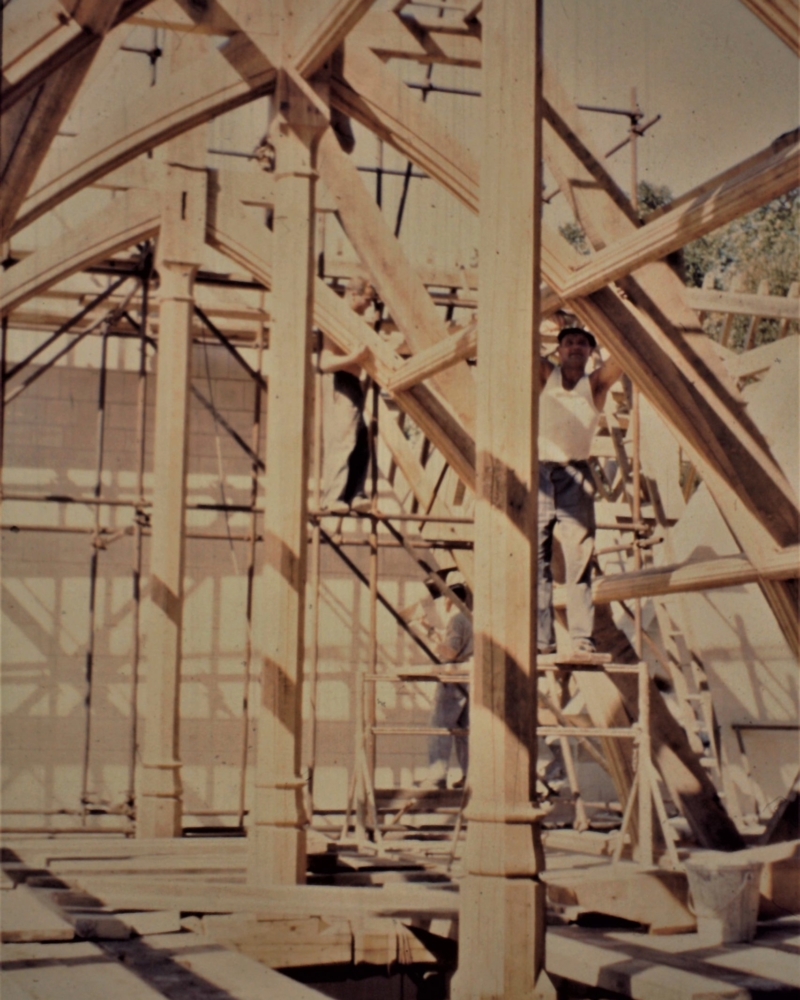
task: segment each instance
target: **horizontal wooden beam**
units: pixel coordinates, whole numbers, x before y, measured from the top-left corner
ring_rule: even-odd
[[[781,195],[797,186],[800,167],[800,130],[794,130],[776,140],[765,150],[739,165],[734,172],[726,171],[715,185],[713,178],[671,210],[667,210],[650,222],[591,256],[559,290],[562,301],[587,295],[631,273],[646,264],[660,260],[673,251]]]
[[[800,299],[783,296],[739,293],[687,287],[684,294],[684,299],[689,307],[702,312],[716,312],[790,321],[800,320]]]
[[[758,569],[744,554],[735,555],[620,573],[595,579],[592,590],[594,603],[598,604],[671,594],[719,589],[767,580],[787,580],[800,578],[800,547],[794,545],[769,556]],[[556,587],[554,603],[556,607],[565,607],[564,588]]]
[[[477,324],[473,322],[463,330],[415,354],[398,369],[396,373],[387,380],[383,388],[390,392],[395,392],[407,389],[466,359],[475,357],[477,350]]]

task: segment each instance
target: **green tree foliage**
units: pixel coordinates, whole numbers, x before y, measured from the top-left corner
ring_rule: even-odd
[[[701,288],[707,275],[711,275],[714,289],[729,291],[735,280],[742,292],[755,293],[762,281],[767,280],[771,295],[786,295],[792,283],[800,280],[800,189],[795,189],[684,247],[679,256],[679,267],[688,286]],[[638,187],[639,213],[645,222],[649,213],[673,201],[669,187],[641,181]],[[562,236],[582,254],[591,252],[585,234],[576,222],[559,227]],[[728,346],[740,350],[745,342],[751,320],[746,315],[734,318],[729,333]],[[755,334],[755,346],[778,338],[780,326],[778,320],[761,320]],[[705,331],[716,340],[721,339],[724,317],[712,314],[704,322]],[[792,323],[790,332],[796,332],[797,323]]]
[[[711,275],[715,289],[730,290],[736,280],[741,292],[756,293],[762,281],[767,281],[770,295],[787,295],[792,283],[800,278],[800,189],[795,189],[683,248],[684,265],[687,285],[701,286],[707,275]],[[735,317],[730,330],[728,344],[735,349],[744,346],[750,324],[750,317]],[[755,333],[754,345],[770,342],[778,337],[780,326],[778,320],[761,320]],[[711,315],[704,324],[708,333],[719,340],[724,323],[723,317]]]
[[[574,247],[577,251],[583,255],[588,255],[590,252],[590,247],[584,231],[578,222],[569,222],[559,226],[559,231],[569,244]]]

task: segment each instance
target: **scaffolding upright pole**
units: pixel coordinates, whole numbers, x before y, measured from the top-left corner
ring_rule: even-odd
[[[89,776],[92,736],[92,714],[96,629],[97,582],[100,550],[103,545],[101,538],[101,508],[103,463],[106,409],[105,410],[108,324],[103,329],[101,344],[101,359],[98,383],[98,399],[95,478],[93,497],[97,502],[94,507],[94,530],[91,541],[92,551],[90,563],[89,611],[87,650],[85,655],[84,734],[81,781],[81,809],[82,825],[86,826],[89,804]]]
[[[149,289],[152,266],[152,245],[150,245],[144,265],[142,281],[142,299],[140,329],[139,362],[137,377],[136,446],[137,459],[136,476],[136,506],[134,514],[132,545],[132,604],[131,677],[130,708],[131,720],[129,748],[128,807],[135,815],[136,799],[136,773],[139,745],[138,707],[140,658],[141,652],[140,630],[141,626],[141,585],[143,554],[143,529],[147,516],[145,510],[144,482],[146,444],[147,394],[147,330],[149,319]]]
[[[370,608],[368,673],[373,675],[377,672],[378,654],[378,594],[379,574],[378,519],[374,516],[370,516]],[[371,394],[372,406],[369,427],[369,444],[371,460],[371,512],[377,511],[378,502],[378,483],[379,475],[377,449],[378,445],[378,402],[380,390],[377,384],[373,382]],[[372,729],[376,722],[375,687],[371,684],[370,689],[371,694],[366,713],[365,750],[368,764],[368,777],[370,786],[374,788],[375,754],[375,741]]]
[[[317,750],[317,691],[318,683],[321,567],[321,527],[319,519],[315,518],[312,523],[309,590],[311,597],[311,645],[308,674],[309,692],[308,798],[310,815],[313,816],[315,771]],[[314,450],[313,454],[314,484],[313,493],[315,510],[319,510],[322,493],[323,429],[323,377],[320,371],[320,357],[322,346],[321,333],[317,339],[316,368],[314,379]]]
[[[242,731],[240,751],[240,780],[237,818],[239,827],[243,827],[246,808],[246,779],[250,722],[250,691],[253,650],[253,606],[257,537],[257,508],[259,473],[258,457],[261,444],[262,384],[258,379],[253,379],[254,399],[253,422],[251,437],[251,449],[255,457],[251,462],[250,520],[248,543],[246,610],[246,641],[242,704]],[[260,322],[257,344],[257,372],[261,375],[263,360],[264,338],[264,325]]]
[[[643,655],[642,600],[637,596],[634,602],[635,648],[639,661],[639,714],[638,765],[639,773],[638,790],[638,807],[637,852],[639,863],[648,866],[653,865],[653,798],[657,791],[654,787],[654,777],[651,765],[650,712],[650,681],[648,667]],[[641,520],[641,433],[640,392],[637,386],[632,386],[632,433],[633,441],[632,486],[633,499],[632,512],[633,521],[638,524]],[[638,531],[634,537],[634,568],[639,571],[642,567],[642,553]]]

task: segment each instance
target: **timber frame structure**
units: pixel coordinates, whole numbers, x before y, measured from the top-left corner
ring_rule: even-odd
[[[90,540],[83,744],[78,802],[55,811],[69,830],[115,830],[148,842],[180,837],[187,824],[181,754],[181,696],[190,545],[223,545],[244,553],[244,676],[234,805],[209,813],[247,834],[245,911],[257,912],[258,893],[305,883],[314,826],[323,567],[344,564],[368,593],[366,653],[353,671],[352,763],[339,838],[373,851],[408,812],[436,797],[376,787],[379,740],[435,734],[431,727],[386,721],[376,708],[378,686],[448,679],[433,650],[380,577],[386,556],[402,558],[409,577],[447,594],[447,570],[461,570],[475,594],[469,794],[446,798],[456,818],[447,870],[463,847],[455,998],[544,996],[545,891],[536,735],[560,742],[577,831],[593,823],[572,760],[580,748],[610,773],[622,819],[612,859],[630,851],[640,867],[681,869],[674,815],[699,847],[728,852],[745,847],[748,810],[726,776],[707,679],[679,624],[678,595],[752,585],[790,658],[800,655],[798,488],[745,396],[798,333],[798,283],[785,295],[687,288],[666,258],[686,244],[799,187],[800,129],[651,214],[644,223],[611,177],[543,55],[542,0],[486,0],[459,11],[444,1],[433,18],[409,0],[380,9],[370,0],[12,0],[3,45],[0,231],[3,243],[0,469],[19,396],[86,347],[99,374],[92,473],[70,494],[3,481],[3,539],[57,534]],[[598,493],[597,641],[611,656],[585,667],[535,654],[538,358],[553,346],[559,310],[591,329],[627,374],[608,405],[591,461]],[[133,596],[123,799],[107,811],[93,793],[93,666],[103,625],[98,583],[102,558],[128,538]],[[321,507],[322,386],[317,330],[346,355],[365,347],[371,456],[370,510],[335,520]],[[424,176],[479,220],[480,268],[419,267],[398,240],[409,185]],[[169,57],[167,93],[121,117],[92,85],[121,53],[131,30],[153,29],[152,66]],[[481,69],[484,127],[480,161],[443,126],[426,100],[436,65]],[[238,456],[241,485],[235,498],[191,495],[190,413],[199,405]],[[245,170],[209,164],[209,122],[269,97],[273,120]],[[114,345],[133,361],[132,471],[127,491],[108,491]],[[700,480],[728,541],[725,553],[681,560],[675,526]],[[380,204],[384,165],[356,167],[351,121],[408,161],[395,228]],[[193,379],[196,351],[224,356],[238,375],[245,416],[232,420],[212,388]],[[583,257],[541,219],[545,163],[592,249]],[[798,56],[800,16],[796,0],[742,0]],[[338,292],[353,274],[368,275],[383,306],[372,324],[351,312]],[[379,613],[422,658],[423,668],[383,670]],[[56,142],[67,116],[86,99],[96,119],[72,144]],[[422,100],[389,69],[404,60],[429,67]],[[45,809],[5,810],[3,828],[14,835],[13,813],[39,817],[32,830],[57,830]],[[47,218],[76,205],[79,221],[48,242]],[[734,316],[750,316],[743,352],[725,352]],[[702,330],[708,314],[725,316],[720,349]],[[326,225],[349,247],[346,256],[326,257]],[[777,341],[756,346],[761,319],[778,321]],[[678,699],[672,715],[652,677],[660,672]],[[612,618],[611,603],[631,619],[630,643]],[[671,478],[656,474],[661,448],[676,460]],[[580,723],[568,711],[566,691],[586,702]],[[770,805],[756,786],[756,809],[768,820]],[[645,629],[642,606],[648,599],[657,625]],[[377,200],[364,184],[365,170],[375,173]],[[202,527],[205,516],[224,518],[224,529]],[[139,663],[146,645],[147,681],[140,684]],[[729,733],[743,750],[741,721]],[[91,512],[70,522],[66,510]]]

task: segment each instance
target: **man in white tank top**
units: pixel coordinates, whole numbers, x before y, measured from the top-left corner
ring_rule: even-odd
[[[593,479],[587,462],[598,422],[610,387],[621,375],[621,367],[611,358],[587,376],[585,369],[597,342],[592,334],[580,328],[567,327],[558,334],[557,365],[546,359],[541,360],[539,414],[538,565],[538,648],[540,653],[556,652],[553,620],[551,563],[554,527],[557,523],[566,565],[566,598],[569,633],[574,653],[590,653],[596,651],[592,637],[594,614],[591,593],[591,567],[595,531]]]

